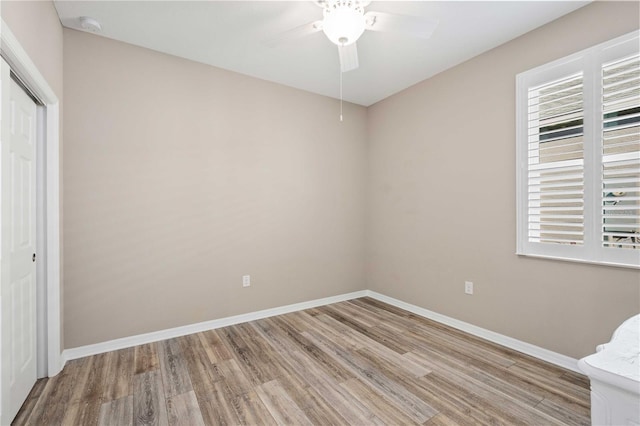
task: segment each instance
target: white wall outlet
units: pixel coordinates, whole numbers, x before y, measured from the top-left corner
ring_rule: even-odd
[[[465,293],[471,295],[473,294],[473,282],[467,281],[465,281]]]
[[[250,275],[244,275],[242,278],[242,283],[243,287],[249,287],[251,284],[251,280]]]

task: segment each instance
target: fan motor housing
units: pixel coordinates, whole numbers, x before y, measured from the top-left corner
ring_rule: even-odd
[[[343,0],[337,0],[324,3],[324,11],[323,30],[326,36],[335,44],[341,46],[349,45],[357,41],[365,30],[366,20],[364,16],[364,2]]]

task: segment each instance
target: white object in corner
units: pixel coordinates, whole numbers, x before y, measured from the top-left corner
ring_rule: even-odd
[[[596,353],[583,358],[579,362],[579,369],[590,377],[591,385],[591,417],[593,425],[640,425],[640,313],[626,321],[616,329],[609,343],[597,346]]]

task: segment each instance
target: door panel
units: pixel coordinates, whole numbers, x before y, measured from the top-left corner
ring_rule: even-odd
[[[2,183],[2,261],[1,268],[2,352],[2,421],[13,419],[36,381],[36,271],[34,258],[36,230],[35,226],[36,188],[35,171],[36,149],[36,103],[11,79],[7,79],[8,73],[3,69],[2,90],[2,161],[0,167]]]

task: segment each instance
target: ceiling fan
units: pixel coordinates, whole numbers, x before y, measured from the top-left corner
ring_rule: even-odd
[[[323,9],[323,19],[305,24],[279,34],[268,41],[268,45],[273,46],[318,32],[323,31],[330,41],[337,45],[340,59],[341,71],[345,72],[353,70],[359,67],[356,42],[365,30],[399,33],[414,37],[425,39],[430,37],[438,24],[438,20],[422,17],[402,15],[371,11],[365,12],[365,8],[372,2],[361,0],[315,0],[316,4]]]

